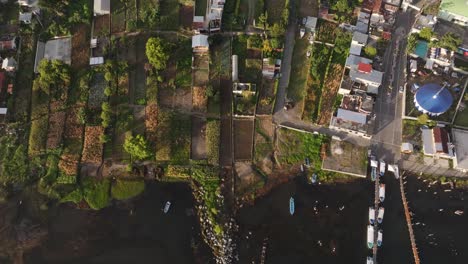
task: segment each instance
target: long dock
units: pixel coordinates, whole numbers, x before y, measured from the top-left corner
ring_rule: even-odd
[[[375,218],[374,229],[374,237],[373,256],[374,264],[378,263],[377,262],[377,257],[378,247],[377,243],[378,233],[378,221],[377,223],[378,214],[379,202],[380,202],[379,198],[379,194],[380,176],[381,178],[380,173],[377,169],[377,176],[375,182],[375,186],[374,203],[375,213],[374,220]]]
[[[403,181],[404,171],[399,179],[400,183],[400,190],[402,198],[402,201],[404,209],[410,238],[412,250],[414,258],[415,264],[420,264],[420,260],[416,244],[416,242],[412,226],[411,217],[409,210],[405,193]]]

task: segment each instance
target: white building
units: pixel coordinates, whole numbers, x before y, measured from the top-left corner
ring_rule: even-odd
[[[421,128],[422,134],[423,149],[424,155],[429,156],[433,156],[447,158],[454,158],[454,151],[453,146],[450,141],[450,138],[447,131],[443,128],[439,127],[434,127],[433,129],[427,128]]]
[[[110,0],[94,0],[94,14],[95,16],[102,15],[110,14]]]
[[[440,19],[464,26],[468,26],[468,2],[465,0],[442,0],[439,10],[438,17]]]
[[[39,64],[41,60],[45,59],[50,60],[58,60],[62,61],[67,64],[71,64],[71,37],[65,37],[63,38],[59,38],[50,40],[45,43],[40,41],[38,41],[37,45],[35,62],[34,69],[37,74],[37,69]]]
[[[15,59],[12,57],[8,58],[5,58],[2,63],[2,69],[3,69],[10,72],[15,71],[17,67],[17,63]]]
[[[192,38],[192,46],[193,52],[198,53],[208,52],[209,48],[208,37],[209,36],[200,34],[198,35],[194,35]]]

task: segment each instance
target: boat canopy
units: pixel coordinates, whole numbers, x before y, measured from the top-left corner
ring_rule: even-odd
[[[378,161],[376,160],[371,160],[371,167],[373,167],[377,168],[378,166]]]

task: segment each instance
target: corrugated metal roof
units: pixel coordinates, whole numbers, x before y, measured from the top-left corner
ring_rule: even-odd
[[[337,112],[337,118],[338,118],[352,122],[358,123],[361,124],[366,124],[367,122],[367,115],[361,113],[343,109],[339,108]]]
[[[433,155],[436,153],[434,147],[434,142],[433,138],[432,129],[427,128],[423,128],[421,129],[422,133],[422,137],[423,147],[424,154],[429,155]]]
[[[208,38],[208,36],[207,35],[203,35],[199,34],[201,35],[196,35],[192,37],[192,48],[199,47],[209,47]]]

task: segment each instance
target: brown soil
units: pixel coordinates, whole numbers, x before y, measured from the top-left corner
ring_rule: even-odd
[[[180,22],[179,22],[182,27],[187,29],[191,29],[193,16],[193,11],[194,7],[193,6],[181,5],[179,9],[179,16]]]
[[[209,67],[209,57],[205,55],[201,55],[197,54],[199,55],[194,55],[193,64],[193,68],[198,69],[208,69]]]
[[[198,117],[192,116],[191,125],[192,123],[192,131],[191,136],[192,134],[191,147],[191,159],[198,160],[205,159],[207,158],[206,141],[206,119],[203,119]]]
[[[209,74],[208,70],[193,70],[193,85],[196,86],[205,86],[208,84],[209,78]]]
[[[59,169],[67,175],[72,175],[76,174],[78,165],[79,155],[73,154],[62,154],[59,163]]]
[[[82,161],[86,163],[90,163],[99,164],[102,162],[103,148],[102,144],[100,141],[100,136],[104,134],[104,128],[100,126],[86,126],[85,131],[85,137],[83,150]]]
[[[192,94],[191,89],[183,88],[177,88],[174,95],[174,99],[173,104],[174,109],[177,110],[184,112],[190,112],[192,109]]]
[[[89,63],[89,54],[90,50],[89,43],[89,26],[87,25],[81,24],[76,27],[75,31],[72,37],[71,65],[73,69],[81,69],[86,67]]]
[[[193,105],[193,111],[206,112],[207,108],[207,103],[206,88],[202,87],[195,86],[194,88],[193,86],[193,97],[192,101]]]
[[[274,93],[274,88],[275,84],[274,80],[263,79],[262,87],[259,92],[259,98],[257,108],[257,114],[266,114],[268,115],[272,113],[274,98],[275,94]]]
[[[62,110],[58,110],[63,106],[62,102],[58,101],[53,101],[50,105],[51,111],[49,117],[49,124],[47,140],[47,149],[54,149],[59,146],[61,142],[64,129],[66,113]]]
[[[343,69],[342,65],[338,64],[333,64],[329,72],[324,84],[322,92],[321,105],[321,112],[319,113],[318,122],[319,125],[325,125],[329,123],[333,112],[333,107],[337,94],[340,84],[341,78],[337,78],[337,76],[341,76]]]
[[[234,156],[235,160],[252,160],[253,136],[254,128],[254,124],[253,120],[249,119],[242,120],[233,120],[234,136]]]
[[[299,15],[301,17],[312,16],[317,17],[318,15],[318,10],[319,4],[317,0],[300,0],[300,4]]]
[[[257,49],[247,49],[247,58],[250,59],[262,59],[262,51]]]

